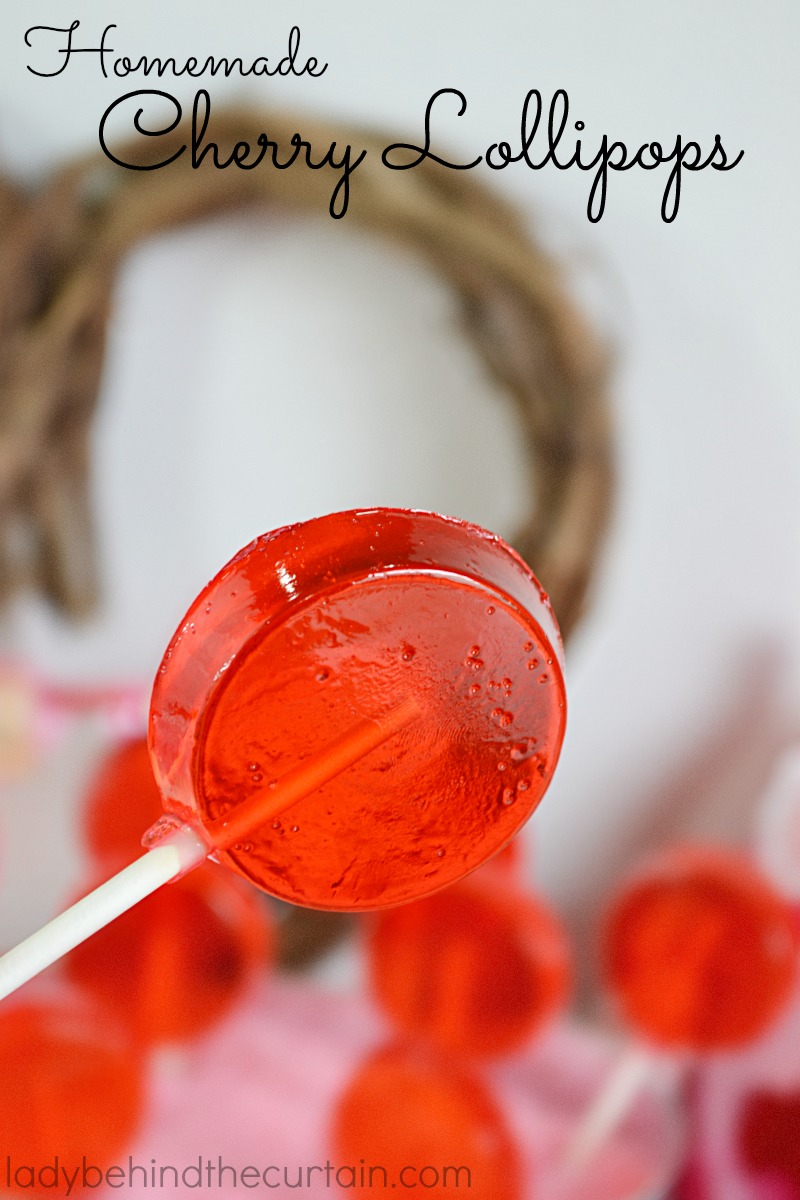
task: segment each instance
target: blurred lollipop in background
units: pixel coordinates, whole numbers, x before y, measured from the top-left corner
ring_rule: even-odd
[[[86,844],[96,862],[112,870],[119,869],[141,851],[142,835],[163,813],[161,794],[153,773],[146,736],[122,741],[106,755],[90,783],[84,802],[83,822]]]
[[[73,981],[120,1015],[140,1042],[149,1045],[182,1042],[202,1034],[225,1016],[258,975],[274,958],[275,938],[272,919],[253,891],[212,864],[203,864],[198,871],[151,895],[74,950],[65,960],[66,973]],[[126,864],[141,846],[141,834],[163,813],[161,795],[154,777],[146,737],[124,740],[105,757],[90,784],[85,801],[84,827],[87,844],[101,869],[114,870]]]
[[[568,941],[556,916],[542,902],[513,883],[518,851],[508,847],[472,877],[415,903],[376,914],[366,946],[373,994],[403,1036],[402,1042],[374,1053],[357,1071],[336,1106],[333,1127],[334,1152],[341,1162],[376,1164],[386,1173],[386,1186],[422,1186],[430,1196],[447,1197],[454,1187],[469,1186],[471,1195],[494,1200],[516,1200],[530,1188],[519,1149],[486,1082],[469,1071],[465,1063],[508,1054],[530,1040],[565,1005],[572,975]],[[368,1176],[357,1193],[366,1197],[376,1182]]]
[[[270,916],[252,889],[211,864],[154,893],[73,950],[64,960],[68,978],[125,1021],[139,1044],[152,1045],[181,1042],[200,1036],[226,1015],[273,958],[275,939]]]
[[[558,918],[542,900],[518,888],[505,874],[507,864],[492,865],[473,877],[422,901],[378,914],[368,942],[368,960],[372,989],[378,1001],[404,1035],[429,1044],[454,1057],[483,1059],[512,1052],[530,1039],[566,1006],[571,980],[571,958],[567,936]]]
[[[749,1200],[749,1196],[788,1198],[800,1194],[800,976],[789,1005],[777,1023],[745,1051],[704,1063],[688,1093],[694,1145],[693,1166],[698,1200],[717,1195],[734,1200]],[[754,811],[753,848],[759,867],[792,907],[795,920],[800,926],[800,747],[796,742],[779,755]]]
[[[0,1057],[4,1081],[0,1093],[0,1129],[4,1159],[0,1182],[5,1192],[27,1194],[42,1192],[68,1193],[68,1178],[72,1178],[71,1194],[100,1186],[100,1174],[117,1162],[133,1138],[142,1112],[142,1073],[128,1039],[116,1020],[83,997],[62,994],[55,1000],[24,1001],[0,1010]]]
[[[626,1023],[640,1039],[625,1055],[569,1144],[565,1161],[568,1174],[582,1167],[609,1135],[662,1055],[694,1057],[742,1048],[757,1039],[779,1015],[789,1001],[797,972],[798,931],[788,906],[745,856],[728,850],[688,845],[666,850],[641,866],[619,891],[606,918],[601,944],[602,967],[606,985]]]
[[[385,1047],[370,1055],[355,1073],[335,1106],[332,1135],[333,1154],[340,1163],[353,1165],[353,1188],[346,1193],[366,1200],[383,1187],[421,1187],[432,1200],[447,1200],[459,1188],[468,1189],[473,1200],[518,1200],[523,1193],[523,1175],[519,1152],[500,1112],[484,1083],[453,1061],[426,1048],[407,1044]]]
[[[743,1047],[765,1030],[787,1001],[795,975],[798,944],[787,906],[745,856],[726,850],[688,846],[668,851],[641,869],[613,904],[607,918],[602,947],[605,978],[626,1021],[655,1044],[702,1053]]]

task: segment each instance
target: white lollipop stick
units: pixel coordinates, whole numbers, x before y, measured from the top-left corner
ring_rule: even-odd
[[[582,1119],[567,1145],[562,1162],[562,1170],[565,1176],[574,1176],[585,1167],[597,1152],[611,1137],[628,1112],[639,1093],[658,1068],[660,1062],[653,1051],[639,1044],[633,1044],[623,1052],[601,1090]]]
[[[190,826],[182,826],[175,833],[100,886],[0,958],[0,999],[4,998],[107,924],[163,885],[196,866],[208,856],[211,848]]]
[[[325,751],[287,773],[273,788],[267,788],[208,826],[208,841],[189,825],[181,824],[141,857],[0,958],[0,1001],[161,886],[195,868],[216,849],[226,849],[344,771],[416,718],[420,711],[416,700],[408,699],[380,719],[363,719],[326,747]]]
[[[780,757],[774,769],[759,806],[756,822],[756,848],[758,861],[763,871],[784,895],[794,901],[800,900],[800,746],[794,745]]]

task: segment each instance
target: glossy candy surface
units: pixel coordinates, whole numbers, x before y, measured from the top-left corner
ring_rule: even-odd
[[[338,1101],[333,1120],[332,1152],[337,1162],[355,1167],[355,1187],[346,1194],[366,1198],[394,1188],[399,1192],[411,1187],[434,1200],[445,1200],[463,1190],[474,1200],[518,1200],[523,1193],[520,1157],[501,1114],[484,1084],[451,1063],[408,1047],[396,1046],[378,1050],[361,1066]],[[370,1179],[369,1168],[377,1168]]]
[[[83,1192],[81,1170],[84,1161],[103,1171],[122,1160],[138,1125],[142,1104],[141,1072],[130,1046],[110,1017],[89,1004],[66,1000],[7,1005],[0,1012],[0,1060],[3,1070],[3,1085],[0,1089],[0,1126],[3,1158],[0,1173],[3,1191],[28,1195],[66,1194],[63,1170],[73,1178],[73,1195]],[[89,1187],[97,1185],[97,1172],[87,1174]],[[58,1155],[59,1177],[54,1179],[53,1164]],[[38,1172],[47,1166],[49,1170],[39,1178]],[[11,1159],[11,1171],[7,1173],[7,1158]],[[30,1168],[38,1173],[34,1181]]]
[[[329,781],[218,853],[218,858],[270,893],[307,906],[331,909],[381,908],[431,893],[467,874],[509,841],[539,803],[552,775],[562,745],[565,713],[560,640],[549,602],[526,565],[499,539],[472,525],[426,513],[374,510],[336,514],[269,533],[241,551],[198,596],[165,654],[152,695],[150,745],[166,808],[180,818],[218,828],[233,818],[237,806],[263,795],[299,766],[325,754],[329,746],[361,721],[390,721],[404,707],[411,712],[386,740]]]
[[[106,1005],[131,1029],[138,1042],[148,1044],[182,1041],[197,1036],[223,1017],[271,954],[273,937],[268,918],[255,893],[210,863],[154,893],[70,952],[65,961],[69,978]]]
[[[88,847],[97,861],[108,865],[110,869],[127,865],[136,855],[142,853],[142,835],[162,814],[161,796],[154,776],[146,737],[125,741],[106,756],[90,784],[85,800],[84,827]]]
[[[639,1033],[661,1045],[707,1052],[742,1046],[759,1035],[779,1013],[790,995],[797,967],[798,944],[796,927],[786,904],[743,856],[726,851],[683,846],[660,855],[643,868],[618,896],[607,921],[602,944],[605,977],[625,1017]]]
[[[555,915],[540,901],[508,885],[499,874],[482,882],[473,878],[417,903],[378,914],[368,946],[372,987],[383,1008],[404,1033],[431,1043],[458,1057],[486,1057],[511,1052],[535,1034],[566,1003],[571,977],[569,948],[566,935]]]

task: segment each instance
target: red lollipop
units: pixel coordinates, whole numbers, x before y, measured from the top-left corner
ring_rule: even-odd
[[[162,811],[161,793],[155,780],[146,737],[125,741],[106,756],[90,784],[85,800],[84,825],[88,847],[96,859],[115,867],[125,864],[141,849],[142,833],[157,820]]]
[[[73,950],[64,961],[70,978],[121,1017],[140,1043],[151,1044],[188,1040],[203,1033],[225,1015],[274,951],[274,936],[266,912],[254,893],[216,868],[206,867],[151,895]]]
[[[777,1016],[790,994],[796,971],[798,948],[797,932],[788,906],[742,855],[727,851],[689,846],[668,851],[646,864],[619,894],[607,918],[602,946],[605,979],[628,1023],[643,1036],[661,1046],[705,1052],[737,1048],[756,1038]]]
[[[601,945],[604,980],[626,1020],[647,1046],[631,1047],[578,1130],[569,1153],[574,1164],[584,1160],[611,1131],[654,1066],[654,1048],[673,1052],[711,1053],[739,1048],[756,1039],[780,1013],[790,998],[797,968],[798,932],[789,907],[745,857],[732,851],[689,845],[666,850],[642,866],[621,888],[606,919]]]
[[[451,1063],[406,1047],[397,1046],[379,1050],[364,1062],[336,1104],[332,1138],[334,1155],[338,1163],[337,1180],[355,1197],[371,1198],[384,1188],[420,1188],[432,1200],[446,1200],[463,1188],[473,1200],[517,1200],[522,1194],[522,1170],[518,1151],[501,1115],[484,1084]]]
[[[0,1057],[5,1081],[0,1089],[0,1139],[2,1143],[4,1188],[27,1195],[51,1191],[64,1195],[72,1178],[72,1194],[100,1186],[102,1173],[120,1161],[137,1127],[142,1106],[142,1074],[129,1044],[112,1018],[90,1005],[72,998],[55,1002],[24,1003],[4,1009],[0,1017]]]
[[[564,733],[565,706],[560,637],[548,600],[524,562],[497,537],[471,524],[426,513],[380,509],[337,514],[278,530],[251,543],[224,568],[194,602],[167,650],[154,686],[149,737],[155,772],[168,814],[150,833],[150,852],[0,961],[0,996],[158,887],[213,855],[268,892],[312,908],[358,909],[387,907],[432,893],[469,873],[507,844],[538,804],[555,769]]]
[[[531,1037],[566,1003],[571,973],[568,941],[559,920],[543,902],[495,878],[491,881],[467,880],[423,901],[379,914],[368,945],[372,988],[383,1007],[403,1033],[431,1043],[453,1056],[482,1058],[511,1052]]]
[[[208,585],[189,610],[159,669],[152,700],[150,737],[156,772],[168,811],[203,826],[223,860],[267,891],[310,908],[359,909],[394,905],[436,890],[467,874],[511,839],[539,803],[555,768],[565,728],[559,634],[548,602],[528,568],[502,541],[472,525],[426,513],[375,510],[337,514],[276,531],[250,544]],[[348,742],[363,724],[384,726],[382,744],[352,761],[347,770],[325,780],[285,812],[279,794],[282,782],[310,762],[324,763],[337,739]],[[259,822],[236,820],[250,805]]]

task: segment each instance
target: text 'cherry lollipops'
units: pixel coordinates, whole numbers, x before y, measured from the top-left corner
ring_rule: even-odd
[[[469,523],[424,512],[377,509],[336,514],[284,528],[255,540],[232,559],[195,600],[168,648],[156,679],[151,707],[150,747],[167,815],[148,834],[149,852],[0,960],[1,997],[157,888],[197,865],[210,853],[269,893],[309,907],[352,910],[387,907],[427,895],[466,875],[506,845],[534,810],[550,782],[564,737],[565,705],[560,635],[548,600],[529,568],[501,539]]]

